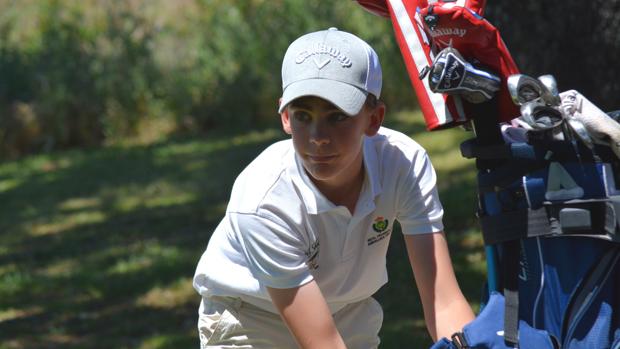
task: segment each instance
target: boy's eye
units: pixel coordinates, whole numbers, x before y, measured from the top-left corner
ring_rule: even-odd
[[[299,111],[294,111],[293,116],[295,120],[300,121],[309,121],[310,119],[310,114],[304,111],[301,111],[297,110]]]
[[[332,121],[344,121],[351,117],[350,116],[344,113],[334,113],[329,116],[329,119]]]

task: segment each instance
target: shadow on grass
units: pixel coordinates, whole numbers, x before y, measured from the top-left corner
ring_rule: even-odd
[[[1,167],[0,182],[18,177],[11,187],[1,192],[3,205],[0,215],[0,339],[0,348],[173,348],[198,346],[195,330],[198,296],[191,287],[191,279],[196,263],[223,211],[236,174],[269,144],[282,136],[277,130],[268,130],[239,136],[221,136],[211,139],[168,142],[146,147],[110,148],[90,152],[78,151],[30,158]]]
[[[264,130],[237,135],[220,135],[216,137],[163,142],[149,146],[113,147],[91,151],[74,151],[34,157],[0,165],[0,316],[0,348],[190,348],[198,346],[195,324],[199,296],[192,290],[191,281],[195,266],[215,226],[221,218],[235,177],[267,145],[285,136],[279,130]],[[389,126],[410,135],[428,149],[437,170],[440,193],[445,210],[444,221],[456,271],[466,296],[475,306],[484,276],[481,242],[475,230],[475,186],[471,162],[458,162],[460,155],[453,153],[467,134],[461,131],[428,134],[421,119],[406,115],[388,122]],[[382,348],[424,348],[430,344],[401,234],[394,233],[388,256],[389,283],[376,296],[385,308],[385,320],[382,332]]]

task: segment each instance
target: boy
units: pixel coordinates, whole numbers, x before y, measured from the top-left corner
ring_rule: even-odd
[[[400,222],[423,306],[427,327],[433,339],[451,335],[474,317],[456,282],[443,232],[442,219],[443,211],[436,191],[434,170],[424,150],[406,135],[381,127],[386,108],[379,99],[382,82],[381,68],[375,51],[357,36],[332,28],[302,36],[290,45],[285,55],[282,68],[283,92],[279,108],[283,129],[293,139],[275,143],[258,156],[236,179],[225,216],[215,231],[198,265],[193,285],[202,296],[198,325],[202,348],[238,347],[243,348],[377,348],[383,315],[380,305],[371,297],[387,280],[386,253],[394,221]]]

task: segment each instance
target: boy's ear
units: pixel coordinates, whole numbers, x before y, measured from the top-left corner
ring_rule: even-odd
[[[368,136],[372,136],[376,135],[383,122],[385,116],[386,108],[385,104],[379,100],[377,105],[371,112],[368,126],[365,133]]]
[[[287,108],[286,108],[280,113],[281,119],[282,127],[285,133],[291,135],[292,133],[291,129],[289,113]],[[281,103],[281,99],[280,98],[279,103],[280,104]]]

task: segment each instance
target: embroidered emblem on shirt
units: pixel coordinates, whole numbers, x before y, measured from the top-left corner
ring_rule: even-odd
[[[389,227],[389,221],[385,218],[381,216],[375,218],[373,225],[372,223],[372,228],[377,234],[367,239],[368,246],[369,246],[377,242],[382,240],[390,235],[392,229],[388,229]]]
[[[372,225],[373,229],[374,230],[379,233],[384,231],[388,226],[388,220],[381,216],[379,217],[378,217],[374,220],[374,224]]]
[[[308,258],[306,262],[310,270],[314,270],[319,268],[318,260],[319,248],[320,245],[318,240],[316,240],[305,252],[306,257]]]

